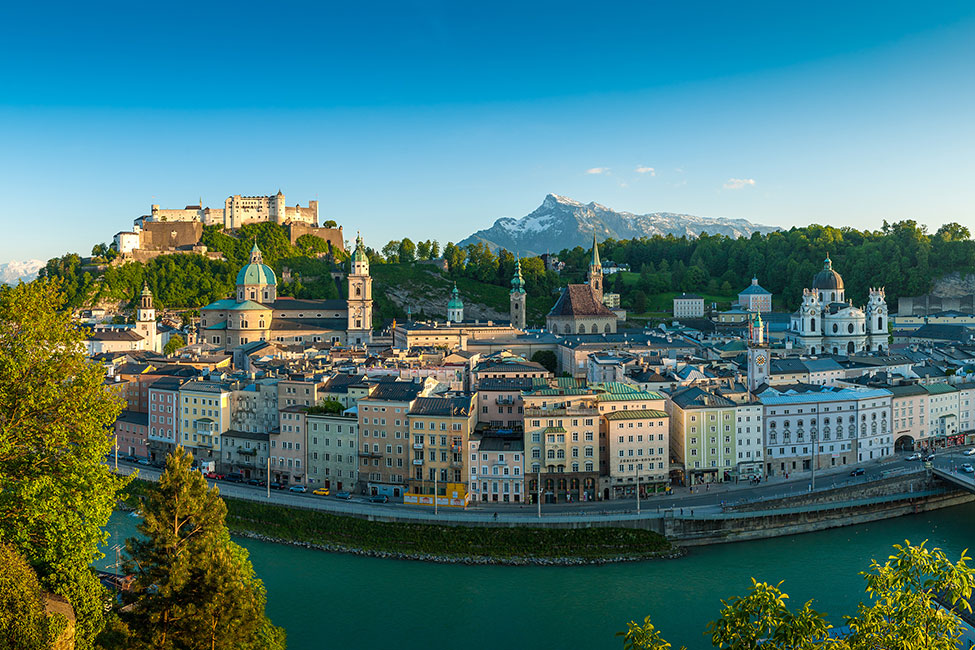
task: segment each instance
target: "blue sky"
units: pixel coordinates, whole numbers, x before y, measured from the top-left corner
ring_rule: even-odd
[[[878,229],[882,220],[915,219],[935,229],[946,220],[972,224],[975,207],[975,4],[969,2],[913,3],[708,3],[704,2],[558,3],[119,3],[22,3],[5,9],[0,34],[0,219],[7,227],[0,243],[0,261],[89,251],[157,203],[170,208],[197,202],[217,207],[230,194],[271,194],[282,188],[290,205],[318,198],[323,219],[332,218],[376,244],[405,236],[456,241],[502,216],[521,216],[535,209],[549,191],[634,212],[668,211],[734,217],[785,227],[813,222]]]

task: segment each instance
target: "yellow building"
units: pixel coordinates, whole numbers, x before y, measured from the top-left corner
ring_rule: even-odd
[[[419,397],[413,402],[408,414],[412,453],[409,486],[408,492],[417,495],[433,495],[436,486],[441,496],[448,496],[451,491],[447,488],[448,484],[466,484],[468,475],[466,458],[469,438],[477,419],[475,394],[445,397]],[[466,487],[463,495],[466,501]]]

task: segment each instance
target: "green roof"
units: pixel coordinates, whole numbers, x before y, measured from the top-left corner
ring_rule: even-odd
[[[665,399],[660,394],[655,392],[646,391],[644,392],[617,394],[602,394],[598,395],[598,401],[604,402],[619,401],[659,400]]]
[[[923,387],[930,394],[940,394],[953,392],[957,392],[957,389],[945,383],[934,383],[936,384],[924,385]]]
[[[566,433],[565,429],[561,427],[549,427],[544,429],[542,433],[546,434],[553,433]]]
[[[448,309],[463,309],[463,303],[460,298],[456,283],[454,283],[453,289],[451,293],[451,297],[447,305]]]
[[[225,308],[232,311],[243,311],[264,310],[268,310],[270,309],[266,306],[250,300],[246,300],[239,303],[235,302],[230,306]]]
[[[262,255],[255,241],[254,245],[251,252],[250,262],[241,269],[236,278],[236,285],[248,285],[263,284],[276,285],[276,278],[272,269],[263,263]]]
[[[604,415],[609,420],[647,419],[664,418],[669,416],[666,412],[657,410],[627,410],[625,411],[617,411]]]
[[[209,326],[203,329],[210,330],[227,330],[227,321],[221,321],[220,323]]]

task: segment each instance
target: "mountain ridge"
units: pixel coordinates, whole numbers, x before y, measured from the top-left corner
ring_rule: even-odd
[[[0,284],[15,284],[20,281],[30,282],[36,278],[39,270],[45,266],[45,262],[41,260],[33,259],[31,260],[18,261],[14,260],[0,264]]]
[[[459,246],[482,242],[494,250],[504,248],[519,255],[536,255],[578,246],[589,247],[594,232],[600,241],[610,238],[627,239],[658,235],[688,236],[694,238],[705,232],[733,237],[748,237],[754,232],[767,233],[780,228],[756,224],[742,218],[707,217],[667,212],[640,214],[617,211],[595,202],[585,203],[550,192],[536,210],[521,218],[503,217],[497,219],[491,227],[477,231],[460,242]]]

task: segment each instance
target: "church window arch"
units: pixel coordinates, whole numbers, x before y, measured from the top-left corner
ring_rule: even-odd
[[[832,330],[834,334],[838,332],[838,324],[834,323],[833,322],[832,329]]]
[[[854,353],[855,351],[855,346],[853,342],[852,341],[848,343],[847,348],[847,352],[850,353]]]
[[[810,329],[811,333],[816,331],[816,320],[815,318],[811,318],[810,323]]]
[[[854,327],[853,323],[849,323],[848,326],[848,331],[849,333],[853,333],[854,329]]]
[[[607,323],[604,327],[604,331],[605,333],[609,333],[611,332],[611,328],[610,324]]]
[[[361,287],[357,285],[355,289],[355,295],[358,296],[356,297],[361,296]]]
[[[585,333],[585,325],[580,323],[578,326],[578,333],[583,334]]]
[[[878,316],[877,321],[877,326],[878,330],[883,330],[883,318],[882,316]]]
[[[591,333],[595,334],[598,333],[598,326],[595,324],[593,324],[590,329]]]
[[[831,301],[835,301],[835,292],[831,292],[830,295],[830,299]]]
[[[571,332],[571,327],[569,324],[565,324],[564,327],[564,333],[566,334],[570,334]]]
[[[838,348],[837,346],[833,346],[832,351],[833,354],[838,354]]]

